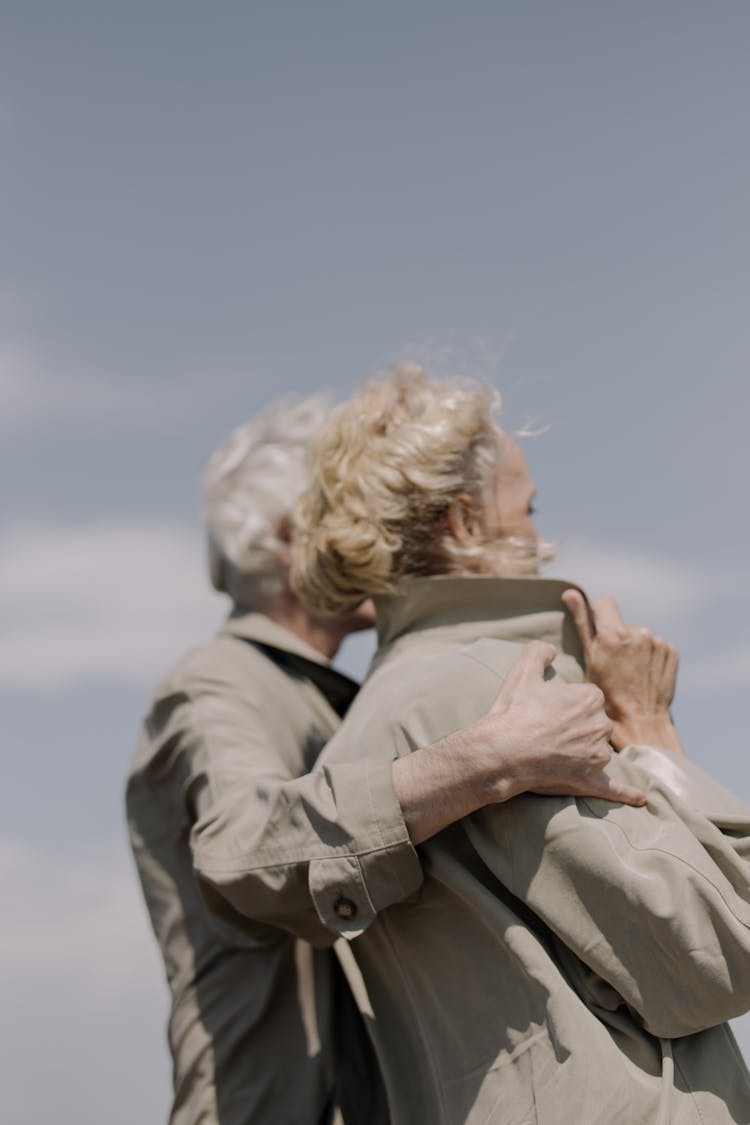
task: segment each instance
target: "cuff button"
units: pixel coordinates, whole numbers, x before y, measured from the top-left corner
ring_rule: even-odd
[[[347,898],[342,896],[337,899],[333,908],[337,917],[343,920],[349,920],[355,917],[357,913],[357,908],[354,902]]]

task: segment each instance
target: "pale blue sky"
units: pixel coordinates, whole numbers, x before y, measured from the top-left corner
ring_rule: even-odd
[[[18,1007],[4,1035],[2,1085],[17,1125],[117,1125],[160,1120],[167,1100],[163,988],[122,843],[120,784],[153,679],[184,647],[210,633],[223,609],[204,589],[196,496],[200,462],[230,428],[278,393],[326,388],[346,395],[367,372],[404,353],[421,355],[432,367],[494,377],[506,401],[506,425],[544,422],[550,430],[526,445],[539,488],[539,524],[562,548],[557,572],[620,596],[628,613],[678,641],[684,654],[677,714],[691,755],[750,798],[744,709],[750,674],[746,573],[749,387],[750,9],[746,3],[421,0],[377,3],[5,2],[0,15],[0,476],[5,516],[0,547],[0,673],[7,769],[2,795],[2,890],[15,921],[1,941],[4,992]],[[362,646],[349,650],[348,666],[362,668]]]

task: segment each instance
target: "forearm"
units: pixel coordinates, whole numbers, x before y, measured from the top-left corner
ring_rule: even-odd
[[[454,733],[393,763],[393,783],[410,839],[416,846],[449,825],[489,803],[505,800],[515,793],[510,767],[501,752],[494,751],[494,770],[489,768],[490,746],[476,723],[472,728]]]
[[[285,928],[319,945],[340,934],[354,936],[368,926],[376,913],[418,889],[422,878],[421,866],[410,841],[393,784],[391,759],[335,762],[294,780],[261,781],[248,774],[243,785],[235,784],[220,808],[209,808],[192,833],[193,865],[212,912],[221,915],[225,902],[235,915]]]
[[[642,805],[646,798],[640,790],[609,778],[604,768],[612,755],[608,740],[613,728],[598,701],[602,693],[588,687],[518,680],[511,671],[490,710],[474,722],[432,744],[401,757],[393,763],[393,785],[412,844],[418,844],[458,820],[486,806],[504,802],[521,793],[531,791],[545,794],[598,796],[632,805]],[[533,651],[523,657],[528,668],[536,658]]]

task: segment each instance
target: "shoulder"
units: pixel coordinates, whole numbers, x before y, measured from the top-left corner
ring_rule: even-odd
[[[223,684],[247,684],[257,678],[272,675],[275,668],[266,655],[250,642],[223,630],[210,640],[186,651],[183,655],[163,677],[154,692],[154,701],[176,691],[197,693],[212,687],[219,687]]]
[[[436,641],[395,647],[385,655],[365,682],[339,732],[325,752],[325,756],[357,757],[375,753],[403,754],[428,744],[472,722],[486,712],[494,701],[503,679],[520,654],[522,646],[513,642],[484,639],[467,644],[443,643]]]
[[[483,669],[497,680],[504,679],[523,651],[524,645],[520,643],[501,639],[484,637],[476,640],[462,647],[462,654],[467,662],[467,666]]]
[[[245,727],[269,724],[288,705],[291,686],[284,672],[249,642],[227,633],[220,633],[211,640],[186,652],[159,682],[150,700],[142,724],[130,772],[130,780],[147,769],[151,771],[157,759],[164,764],[200,747],[208,732],[227,729],[236,724]]]
[[[451,698],[461,695],[481,694],[482,689],[496,689],[520,655],[523,647],[520,643],[491,638],[482,638],[466,643],[458,643],[436,639],[428,640],[412,647],[397,648],[385,658],[372,677],[365,684],[365,689],[393,695],[394,699],[402,698],[406,701],[417,696],[432,699],[439,695]]]

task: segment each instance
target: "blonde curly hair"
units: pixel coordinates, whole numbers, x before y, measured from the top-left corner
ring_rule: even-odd
[[[458,497],[467,493],[480,511],[503,454],[504,437],[492,420],[500,401],[495,389],[433,379],[417,364],[399,364],[369,381],[354,399],[336,408],[313,441],[313,480],[298,502],[292,561],[292,586],[310,609],[321,614],[341,614],[369,596],[395,591],[403,577],[452,572],[498,572],[482,546],[461,547],[451,533],[448,514]]]

